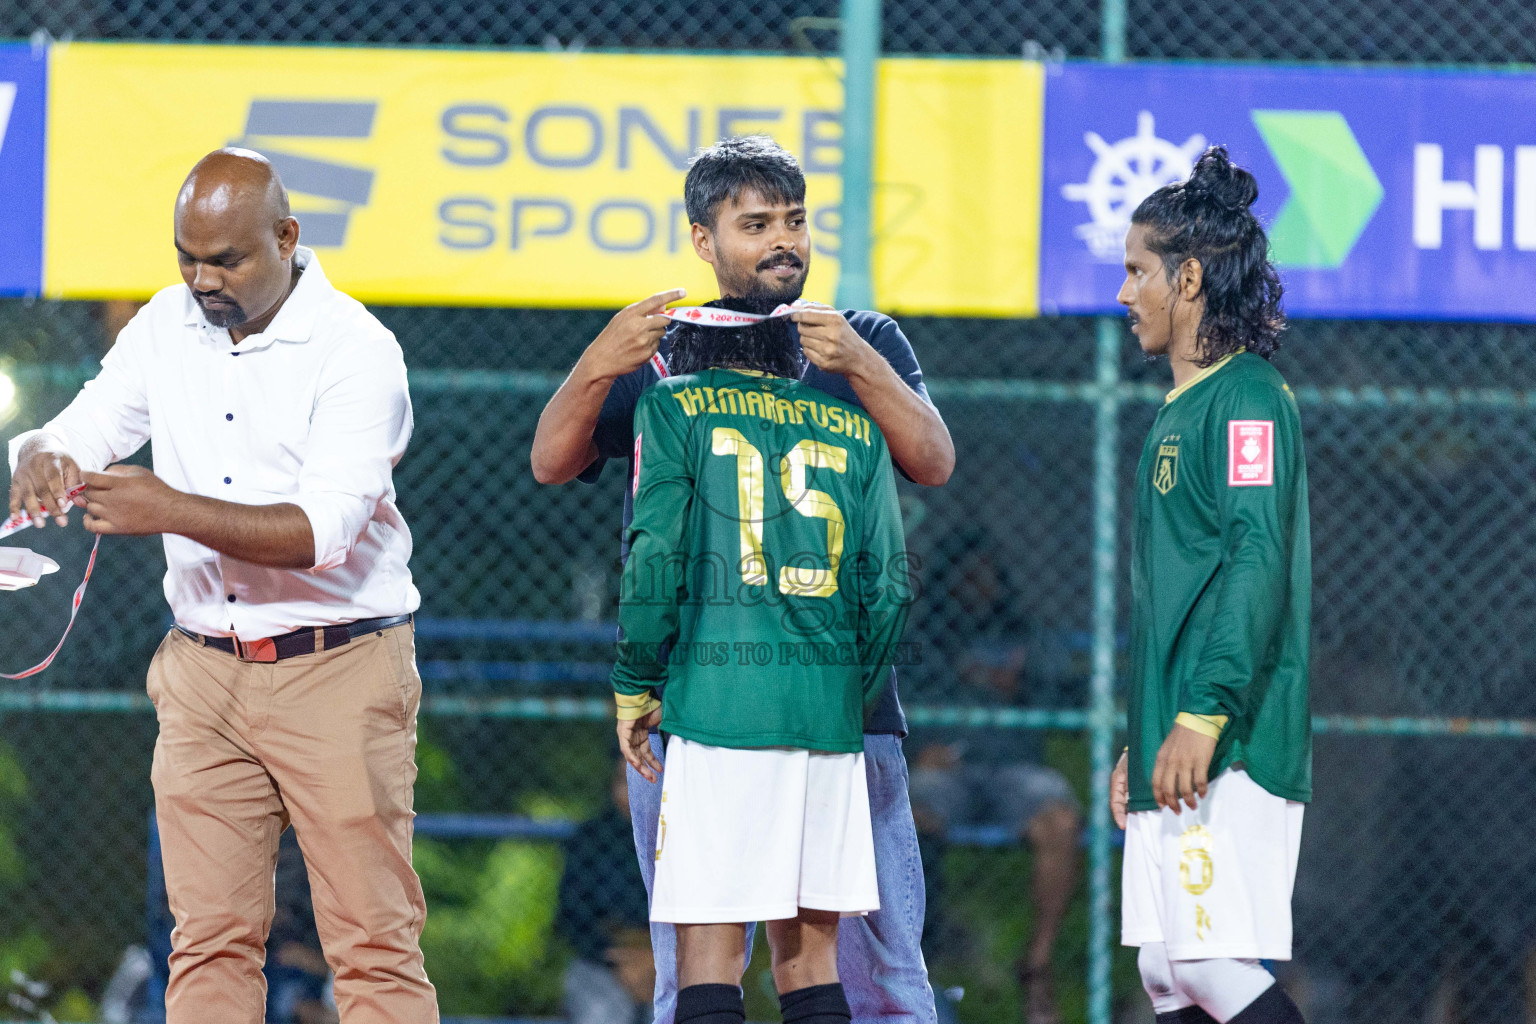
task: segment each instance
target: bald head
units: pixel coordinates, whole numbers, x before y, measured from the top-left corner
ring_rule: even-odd
[[[288,195],[279,175],[266,157],[252,150],[237,148],[226,148],[212,152],[199,161],[188,175],[178,195],[176,207],[177,218],[190,211],[216,216],[226,216],[245,207],[253,207],[265,218],[275,223],[290,216]]]
[[[229,328],[236,340],[265,328],[295,283],[292,259],[299,237],[298,222],[291,216],[287,194],[279,175],[268,159],[252,150],[229,148],[210,153],[193,168],[177,196],[173,226],[183,277],[211,325]]]

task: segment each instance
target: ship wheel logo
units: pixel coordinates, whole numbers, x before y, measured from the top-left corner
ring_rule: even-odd
[[[1206,144],[1205,136],[1196,133],[1179,146],[1156,135],[1153,113],[1144,110],[1138,114],[1136,134],[1111,144],[1096,132],[1085,132],[1084,141],[1096,156],[1085,182],[1064,185],[1062,193],[1066,199],[1086,204],[1091,221],[1074,229],[1097,259],[1118,263],[1122,259],[1124,239],[1136,207],[1150,194],[1164,185],[1187,179]]]

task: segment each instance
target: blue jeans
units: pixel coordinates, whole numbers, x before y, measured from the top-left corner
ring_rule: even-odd
[[[908,793],[908,773],[898,736],[868,733],[865,737],[865,758],[874,840],[880,910],[868,916],[843,918],[839,929],[838,950],[839,971],[856,1024],[937,1024],[935,1004],[920,946],[925,910],[924,879]],[[649,783],[631,768],[628,772],[628,788],[636,849],[648,895],[654,883],[654,855],[662,785]],[[653,922],[650,927],[656,969],[655,1024],[673,1024],[677,991],[675,930],[671,924]],[[658,759],[665,759],[661,736],[652,733],[651,746]],[[751,957],[755,925],[747,925],[747,960]]]

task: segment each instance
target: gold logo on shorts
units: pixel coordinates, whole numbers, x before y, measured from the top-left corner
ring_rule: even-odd
[[[1160,444],[1155,465],[1153,484],[1160,493],[1165,495],[1176,486],[1179,449],[1178,444]]]
[[[666,836],[666,823],[664,813],[659,815],[658,828],[658,836],[654,859],[658,862],[661,858]],[[661,803],[665,804],[667,801],[667,791],[664,789],[661,796]]]
[[[1214,847],[1214,839],[1204,826],[1194,825],[1184,831],[1180,839],[1181,858],[1179,867],[1181,886],[1190,894],[1198,896],[1209,890],[1213,884],[1214,868],[1211,853]]]
[[[1197,903],[1196,908],[1196,927],[1197,939],[1203,942],[1206,938],[1208,933],[1212,927],[1211,919],[1207,911]]]

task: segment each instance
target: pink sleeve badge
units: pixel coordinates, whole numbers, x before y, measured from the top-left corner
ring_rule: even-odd
[[[1272,486],[1274,482],[1274,421],[1231,420],[1228,424],[1229,461],[1228,486]]]

